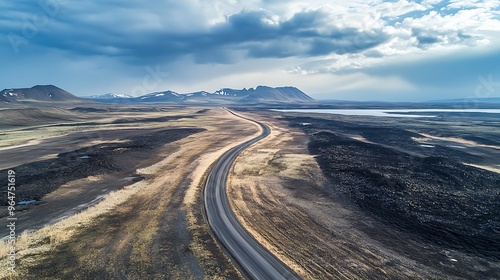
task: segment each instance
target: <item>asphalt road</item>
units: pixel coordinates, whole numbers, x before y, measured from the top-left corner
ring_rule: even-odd
[[[221,156],[213,166],[207,177],[205,185],[204,194],[205,209],[207,218],[212,231],[218,240],[236,262],[245,275],[253,279],[301,279],[293,271],[265,248],[247,231],[243,227],[237,219],[230,205],[226,191],[226,183],[231,166],[239,154],[248,147],[266,137],[270,134],[270,128],[263,124],[253,120],[242,117],[229,111],[234,115],[253,122],[259,125],[262,129],[262,134],[231,149]]]

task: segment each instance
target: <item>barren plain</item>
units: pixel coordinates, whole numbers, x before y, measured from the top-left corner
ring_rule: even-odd
[[[500,274],[499,247],[499,202],[498,198],[500,146],[496,120],[461,119],[451,116],[436,120],[320,115],[247,110],[239,109],[239,115],[267,124],[271,129],[271,135],[245,150],[237,159],[230,172],[227,192],[232,206],[241,223],[255,238],[304,279],[497,279]],[[33,200],[37,202],[16,208],[18,238],[16,271],[13,275],[5,269],[0,270],[0,279],[240,279],[244,277],[211,234],[205,218],[202,197],[203,182],[209,168],[225,151],[259,134],[258,126],[216,107],[98,105],[94,107],[21,109],[0,109],[0,174],[5,177],[9,168],[16,171],[18,201]],[[9,246],[4,241],[0,246],[0,261],[5,264]],[[7,224],[8,212],[3,202],[0,223]],[[2,236],[8,236],[7,229],[2,229]]]

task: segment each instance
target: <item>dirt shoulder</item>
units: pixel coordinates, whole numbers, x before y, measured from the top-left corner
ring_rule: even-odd
[[[493,279],[500,269],[500,265],[496,262],[444,246],[429,243],[417,235],[400,231],[373,218],[352,204],[350,200],[339,192],[331,192],[332,185],[324,176],[315,158],[308,151],[308,137],[300,129],[290,127],[289,123],[278,119],[269,114],[264,117],[249,113],[243,114],[268,124],[272,130],[271,136],[249,148],[238,158],[230,176],[228,193],[232,204],[239,218],[247,229],[270,250],[306,279],[465,279],[472,278]]]

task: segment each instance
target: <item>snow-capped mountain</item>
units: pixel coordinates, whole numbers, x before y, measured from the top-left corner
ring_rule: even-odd
[[[125,94],[107,93],[108,94],[96,95],[94,95],[87,98],[91,99],[105,99],[122,98],[133,98],[133,96]]]

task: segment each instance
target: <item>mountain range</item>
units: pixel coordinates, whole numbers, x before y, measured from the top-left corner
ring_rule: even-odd
[[[194,103],[228,103],[249,104],[272,103],[281,103],[312,102],[315,100],[295,87],[278,87],[274,88],[266,86],[259,86],[255,88],[245,89],[235,89],[225,88],[212,92],[202,91],[187,93],[178,93],[170,90],[166,91],[150,93],[142,96],[136,97],[120,94],[108,94],[96,96],[86,97],[87,99],[99,102],[114,103],[133,103],[156,102]]]
[[[187,93],[178,93],[171,90],[151,93],[136,97],[124,94],[120,94],[110,93],[80,98],[60,88],[53,85],[38,85],[31,88],[5,89],[0,92],[0,103],[22,103],[41,102],[48,103],[52,102],[61,103],[65,102],[70,103],[90,102],[111,103],[161,103],[165,102],[183,104],[254,104],[297,103],[312,102],[315,100],[295,87],[278,87],[274,88],[265,86],[259,86],[255,88],[246,89],[236,89],[224,88],[214,92],[203,91]]]

